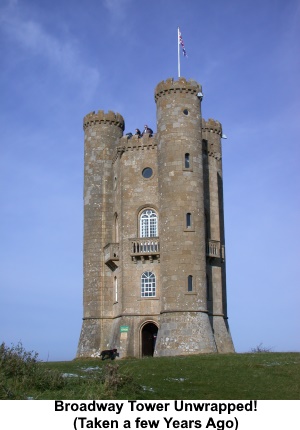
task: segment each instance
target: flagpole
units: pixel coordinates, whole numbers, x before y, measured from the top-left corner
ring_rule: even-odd
[[[178,29],[178,78],[180,78],[180,42],[179,44],[180,40],[179,37],[180,31],[179,26]]]

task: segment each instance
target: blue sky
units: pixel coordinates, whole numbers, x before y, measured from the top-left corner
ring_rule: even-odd
[[[35,350],[43,360],[66,360],[74,358],[81,328],[82,308],[83,166],[83,115],[99,109],[118,111],[125,119],[127,133],[147,123],[156,131],[154,89],[158,82],[177,75],[177,27],[180,26],[188,58],[181,58],[181,75],[202,83],[204,96],[202,107],[203,117],[219,120],[228,139],[223,141],[223,159],[229,324],[237,352],[247,352],[261,343],[276,351],[300,351],[299,282],[300,277],[299,228],[299,148],[300,4],[298,0],[84,0],[2,0],[0,4],[0,120],[1,138],[0,175],[1,205],[0,218],[0,340],[9,344],[21,341],[26,349]]]

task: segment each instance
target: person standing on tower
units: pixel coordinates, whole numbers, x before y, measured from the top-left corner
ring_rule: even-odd
[[[152,129],[147,126],[149,125],[145,125],[144,128],[143,133],[142,131],[142,136],[145,134],[149,134],[151,138],[153,134],[153,130]]]

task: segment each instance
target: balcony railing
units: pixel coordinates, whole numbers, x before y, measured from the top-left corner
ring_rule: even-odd
[[[148,238],[130,238],[131,244],[131,256],[133,261],[136,262],[140,258],[143,262],[146,258],[152,261],[155,259],[159,260],[160,256],[160,243],[158,237],[152,237]]]
[[[206,256],[212,258],[221,258],[224,262],[225,258],[225,246],[223,245],[221,245],[220,241],[213,240],[209,239],[206,245]]]
[[[160,256],[160,242],[159,237],[152,237],[148,238],[130,238],[131,246],[130,254],[134,263],[140,258],[143,262],[146,258],[153,262],[153,259],[157,259],[159,262]],[[118,267],[117,261],[119,261],[119,243],[108,243],[104,248],[104,258],[105,264],[109,266],[113,270]],[[224,261],[225,259],[225,246],[221,245],[220,241],[209,239],[206,245],[206,256],[210,258],[218,258]]]
[[[110,268],[114,270],[118,265],[114,262],[119,261],[119,243],[108,243],[104,248],[104,260],[105,264],[109,266]]]

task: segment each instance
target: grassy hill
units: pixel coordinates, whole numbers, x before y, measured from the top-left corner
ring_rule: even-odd
[[[115,361],[85,360],[75,360],[71,362],[56,362],[43,364],[48,368],[54,369],[66,374],[79,375],[74,377],[65,375],[66,387],[59,392],[55,392],[55,398],[70,399],[97,398],[92,395],[92,382],[89,390],[86,386],[87,397],[82,397],[83,393],[79,390],[80,382],[88,378],[99,380],[104,377],[107,381],[104,393],[99,392],[99,394],[106,394],[107,398],[126,399],[181,399],[185,400],[198,399],[238,400],[255,399],[300,399],[300,353],[273,353],[239,354],[221,355],[217,354],[155,358],[131,359]],[[53,399],[53,392],[40,393],[41,398]],[[119,377],[124,380],[115,381]]]
[[[277,353],[273,352],[221,355],[217,354],[139,359],[109,360],[102,361],[98,359],[75,360],[67,362],[39,362],[36,354],[26,352],[21,345],[11,349],[2,344],[0,350],[0,399],[67,399],[71,400],[108,399],[132,399],[149,400],[153,399],[212,400],[284,399],[300,399],[300,353]]]

